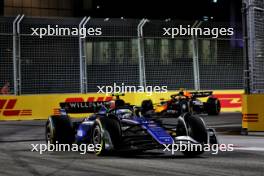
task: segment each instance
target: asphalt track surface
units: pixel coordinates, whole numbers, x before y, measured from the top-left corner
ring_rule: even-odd
[[[235,150],[231,152],[221,152],[216,155],[210,153],[206,153],[199,157],[192,158],[188,158],[179,153],[173,155],[157,150],[150,151],[140,155],[121,155],[98,157],[91,153],[82,155],[77,152],[47,152],[41,155],[37,152],[31,152],[31,144],[44,143],[44,121],[24,121],[0,122],[0,175],[59,175],[63,176],[67,175],[104,176],[115,176],[119,175],[130,176],[149,175],[147,176],[174,175],[183,175],[204,176],[209,175],[230,176],[234,175],[245,176],[264,176],[264,136],[251,135],[249,136],[242,136],[238,133],[241,127],[241,114],[237,113],[231,114],[222,114],[216,117],[210,116],[203,116],[209,126],[215,127],[218,132],[220,143],[231,143],[236,146]]]

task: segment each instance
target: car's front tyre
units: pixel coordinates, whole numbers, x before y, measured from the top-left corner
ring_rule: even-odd
[[[69,117],[67,116],[50,116],[47,121],[46,124],[45,132],[46,142],[53,144],[59,143],[60,144],[72,144],[74,141],[74,132],[72,123]]]
[[[106,117],[100,117],[102,118],[97,118],[92,129],[92,133],[91,139],[92,137],[92,143],[95,147],[95,154],[98,155],[106,155],[110,150],[114,150],[118,148],[118,144],[120,143],[121,131],[119,123],[116,119],[114,119]]]
[[[194,156],[200,155],[204,153],[203,144],[207,144],[208,142],[208,134],[207,129],[202,119],[198,116],[191,115],[190,113],[186,113],[184,116],[184,120],[186,124],[188,136],[189,136],[193,139],[198,142],[197,147],[195,146],[191,147],[191,151],[189,151],[187,150],[182,152],[184,155],[193,157]]]

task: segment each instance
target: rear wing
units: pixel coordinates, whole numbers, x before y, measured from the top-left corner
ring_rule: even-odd
[[[186,96],[190,97],[197,98],[207,97],[213,95],[213,91],[199,91],[187,92],[188,95],[185,94],[185,92],[181,91],[176,94],[171,95],[172,99],[173,98],[177,96]]]
[[[99,112],[103,108],[108,109],[106,108],[109,104],[109,101],[104,101],[100,102],[66,102],[60,103],[60,107],[62,111],[63,110],[67,113],[95,113]]]
[[[193,95],[191,96],[196,98],[203,97],[207,97],[213,95],[213,91],[199,91],[195,92],[190,92],[190,94]]]

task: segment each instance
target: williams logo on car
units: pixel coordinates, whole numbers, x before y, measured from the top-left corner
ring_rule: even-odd
[[[68,103],[75,102],[95,102],[110,101],[112,100],[112,96],[108,96],[104,97],[103,96],[101,97],[89,97],[86,99],[85,99],[81,97],[76,97],[66,98],[64,102]],[[54,108],[53,110],[53,114],[56,115],[60,115],[60,109],[58,108]]]
[[[5,117],[14,116],[31,116],[32,114],[32,109],[17,109],[15,108],[17,101],[17,99],[0,99],[0,115],[7,116]]]

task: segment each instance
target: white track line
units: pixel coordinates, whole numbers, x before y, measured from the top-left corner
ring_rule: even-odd
[[[262,147],[234,147],[234,150],[239,150],[252,151],[264,151],[264,148]]]

